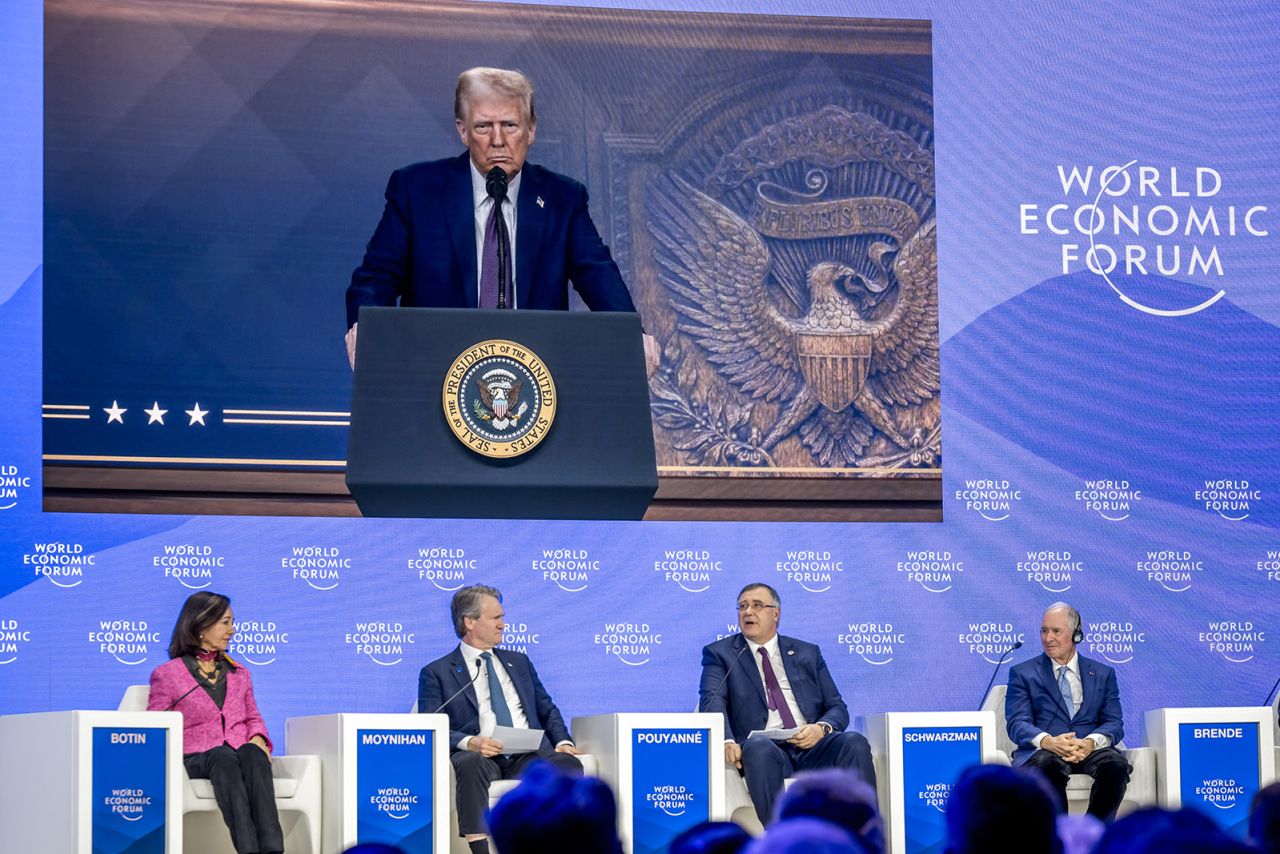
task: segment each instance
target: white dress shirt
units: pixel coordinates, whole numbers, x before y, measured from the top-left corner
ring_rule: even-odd
[[[485,229],[490,212],[494,203],[487,193],[486,178],[481,174],[473,161],[469,160],[473,193],[475,228],[475,241],[477,261],[476,270],[476,305],[480,306],[480,279],[482,272]],[[521,172],[509,180],[506,200],[503,204],[502,213],[507,226],[511,255],[511,277],[508,291],[511,308],[516,308],[516,265],[515,261],[516,239],[516,213],[519,190],[523,173]]]
[[[461,642],[460,649],[466,663],[468,676],[475,676],[472,686],[476,694],[480,725],[479,736],[491,737],[497,724],[491,703],[488,674],[484,670],[484,662],[479,658],[484,651]],[[499,650],[488,650],[491,654],[491,662],[511,714],[513,727],[529,729],[529,723],[518,694],[512,681],[501,662]],[[466,750],[471,737],[467,736],[460,740],[458,748]],[[481,671],[477,676],[477,665]]]
[[[765,687],[763,665],[758,650],[764,648],[767,653],[784,698],[791,711],[797,726],[802,726],[808,723],[807,719],[801,714],[790,685],[779,648],[778,637],[776,633],[769,641],[762,645],[747,641],[765,692],[767,701],[768,693]],[[765,729],[783,729],[782,718],[778,710],[769,710]]]
[[[1070,687],[1074,707],[1077,711],[1083,705],[1083,688],[1081,678],[1079,674],[1079,658],[1078,653],[1073,653],[1072,657],[1066,665],[1060,665],[1051,659],[1053,679],[1056,689],[1060,670],[1064,666],[1067,670],[1067,680]],[[1107,748],[1111,743],[1108,736],[1098,733],[1092,733],[1086,737],[1094,741],[1097,749]],[[1046,732],[1042,732],[1032,739],[1032,743],[1038,750],[1042,740],[1050,734]]]

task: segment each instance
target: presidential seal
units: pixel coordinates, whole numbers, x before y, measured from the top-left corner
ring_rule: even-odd
[[[496,339],[477,343],[460,354],[447,370],[443,386],[444,415],[454,435],[472,451],[491,458],[513,458],[529,452],[545,438],[554,421],[556,405],[555,384],[549,371],[538,355],[514,341]]]

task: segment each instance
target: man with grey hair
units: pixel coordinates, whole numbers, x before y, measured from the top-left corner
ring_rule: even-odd
[[[497,648],[505,631],[501,592],[491,586],[475,585],[457,590],[451,602],[452,622],[460,643],[451,653],[423,667],[419,675],[418,710],[423,713],[442,712],[449,714],[451,758],[456,778],[459,834],[467,840],[473,852],[488,852],[485,818],[489,786],[494,780],[517,778],[532,763],[540,758],[572,773],[581,773],[582,767],[564,721],[526,654]],[[503,754],[503,743],[492,736],[497,726],[545,731],[540,750],[522,754]]]
[[[1079,655],[1075,647],[1085,638],[1080,613],[1066,602],[1056,602],[1044,612],[1040,632],[1043,654],[1010,668],[1005,712],[1008,735],[1016,746],[1012,764],[1037,768],[1057,792],[1060,810],[1066,811],[1066,787],[1070,774],[1081,773],[1094,778],[1087,812],[1105,821],[1114,817],[1126,790],[1131,767],[1116,746],[1123,737],[1123,717],[1115,671],[1108,665]]]
[[[774,801],[783,790],[785,778],[797,771],[837,768],[850,769],[874,789],[876,778],[869,743],[862,734],[846,731],[849,714],[818,646],[777,633],[782,607],[776,590],[764,583],[751,583],[740,591],[737,602],[739,632],[703,647],[699,710],[725,715],[725,762],[741,769],[760,823],[767,826],[774,817]]]
[[[493,68],[472,68],[458,78],[454,102],[456,130],[466,151],[454,157],[409,165],[393,173],[386,188],[384,212],[347,290],[347,350],[353,367],[360,306],[466,307],[567,310],[569,281],[592,311],[636,311],[618,268],[589,215],[587,191],[582,184],[525,160],[538,131],[532,82],[520,72]],[[499,236],[503,222],[514,257],[506,256],[505,283],[499,303]],[[645,335],[646,360],[652,369],[657,364],[658,345]],[[495,169],[505,188],[505,194],[490,190]]]

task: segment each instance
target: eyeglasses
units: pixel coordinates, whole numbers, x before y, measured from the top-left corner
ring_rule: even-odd
[[[757,601],[751,602],[739,602],[737,605],[737,611],[740,613],[754,611],[760,611],[771,608],[776,608],[776,605]]]

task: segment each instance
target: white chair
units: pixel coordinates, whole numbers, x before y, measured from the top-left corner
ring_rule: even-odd
[[[1139,807],[1157,804],[1157,760],[1155,750],[1150,747],[1127,749],[1122,742],[1115,746],[1120,749],[1132,767],[1132,771],[1125,795],[1117,813],[1123,815]],[[1004,758],[1004,763],[1009,763],[1016,746],[1009,737],[1005,717],[1005,705],[1007,685],[996,685],[992,689],[982,709],[994,711],[997,723],[997,749]],[[1093,778],[1084,774],[1073,774],[1069,777],[1066,792],[1069,813],[1084,813],[1093,785]]]
[[[456,807],[456,779],[450,763],[450,854],[469,854],[469,849],[464,840],[458,835]],[[489,793],[489,809],[493,808],[503,796],[514,789],[519,783],[518,778],[509,780],[497,780],[490,784]],[[580,754],[577,758],[581,761],[585,776],[598,776],[598,768],[594,756],[587,754]],[[410,709],[410,713],[418,713],[419,709],[416,699]]]
[[[1280,691],[1279,689],[1271,707],[1275,730],[1274,734],[1275,756],[1275,765],[1278,777],[1280,777]]]
[[[285,851],[321,854],[321,763],[319,757],[310,755],[272,756],[272,767],[277,807],[285,837]],[[184,850],[190,854],[234,852],[229,832],[222,818],[209,779],[187,779],[184,789]],[[149,685],[135,685],[127,688],[118,708],[122,711],[146,711],[149,695]]]

